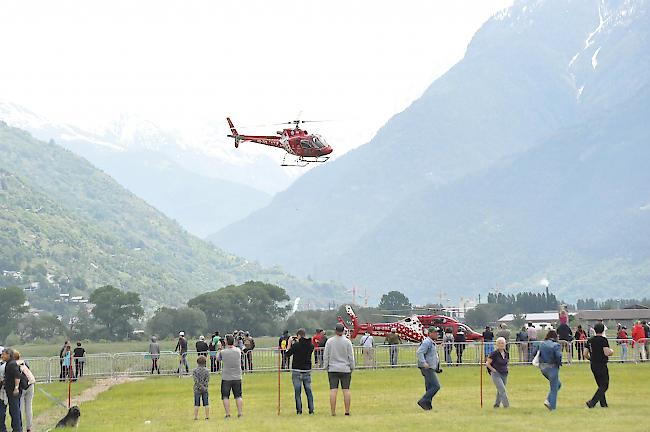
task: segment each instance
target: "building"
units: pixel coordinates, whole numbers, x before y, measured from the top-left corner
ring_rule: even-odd
[[[650,321],[650,309],[644,308],[638,309],[626,309],[604,310],[589,310],[579,311],[576,315],[576,319],[581,322],[589,324],[594,324],[601,320],[605,322],[614,322],[619,323],[628,327],[628,330],[636,321],[643,320]]]

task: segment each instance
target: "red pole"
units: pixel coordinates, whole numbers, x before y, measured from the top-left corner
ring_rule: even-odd
[[[68,367],[68,408],[71,408],[71,387],[72,379],[71,375],[72,367],[72,360],[70,357],[70,364]]]
[[[281,408],[281,366],[282,354],[282,350],[279,350],[278,363],[278,386],[277,407],[277,415],[280,416]]]
[[[481,363],[478,369],[481,375],[481,408],[483,408],[483,354],[485,351],[485,342],[481,340],[481,353],[479,357],[481,358]]]

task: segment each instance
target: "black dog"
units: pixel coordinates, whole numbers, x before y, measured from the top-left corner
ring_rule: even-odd
[[[78,406],[72,406],[69,410],[65,417],[60,420],[55,427],[56,428],[77,427],[79,419],[81,414]]]

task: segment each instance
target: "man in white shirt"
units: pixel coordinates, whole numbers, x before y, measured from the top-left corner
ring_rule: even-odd
[[[362,347],[364,360],[364,367],[374,367],[374,342],[373,338],[367,330],[360,340],[360,346]]]
[[[323,357],[323,367],[328,373],[328,378],[330,386],[330,404],[332,417],[336,415],[336,405],[339,383],[343,391],[345,410],[345,415],[349,417],[351,399],[350,388],[351,376],[355,366],[355,362],[352,342],[343,335],[345,328],[340,322],[335,326],[336,336],[328,339],[325,345]]]

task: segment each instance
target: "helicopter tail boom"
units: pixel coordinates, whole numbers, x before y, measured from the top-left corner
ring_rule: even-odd
[[[231,132],[231,135],[227,135],[230,137],[235,139],[235,148],[238,148],[241,140],[240,136],[235,128],[233,123],[229,117],[227,117],[227,121]]]

